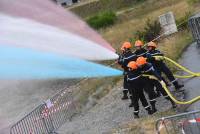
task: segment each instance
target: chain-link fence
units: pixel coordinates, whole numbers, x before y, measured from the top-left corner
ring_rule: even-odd
[[[194,38],[197,42],[199,45],[200,43],[200,13],[194,16],[189,19],[189,26],[192,32],[192,34]]]
[[[73,97],[72,96],[72,91],[69,90],[71,89],[65,89],[57,94],[53,97],[45,102],[45,103],[39,106],[26,116],[11,127],[10,133],[13,134],[51,134],[55,133],[55,129],[56,130],[68,120],[70,120],[75,113],[77,113],[77,110],[75,106]]]
[[[200,132],[200,110],[196,110],[198,111],[195,111],[179,114],[172,116],[164,117],[157,120],[156,125],[156,130],[157,134],[199,134]]]

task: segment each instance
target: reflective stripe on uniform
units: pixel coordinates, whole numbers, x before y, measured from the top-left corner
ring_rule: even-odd
[[[130,78],[126,79],[131,81],[132,80],[138,79],[141,75],[138,76],[133,78]]]
[[[173,83],[177,81],[177,79],[176,79],[170,82],[172,82]]]
[[[134,111],[134,113],[139,113],[139,111]]]
[[[145,72],[146,73],[152,70],[153,72],[154,70],[154,68],[152,66],[151,68],[143,72]]]
[[[146,53],[143,53],[139,55],[136,55],[139,57],[144,55],[148,52],[144,52]]]
[[[146,106],[145,109],[149,108],[151,106]]]
[[[135,56],[137,55],[131,55],[131,56],[123,58],[125,60],[126,60]]]
[[[162,97],[168,98],[170,96],[167,95],[165,96]]]
[[[156,99],[151,99],[153,100],[148,100],[151,102],[156,101]]]
[[[153,56],[158,55],[163,53],[157,53],[151,54],[150,52],[151,56]]]

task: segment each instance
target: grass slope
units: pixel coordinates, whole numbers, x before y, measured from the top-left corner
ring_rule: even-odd
[[[187,0],[148,0],[136,5],[132,5],[128,8],[126,7],[122,10],[118,10],[117,14],[119,19],[116,24],[108,28],[98,31],[107,41],[111,43],[114,48],[118,50],[118,49],[124,41],[129,40],[130,37],[133,37],[133,33],[138,30],[143,28],[147,19],[155,20],[158,19],[158,16],[169,11],[172,11],[177,19],[184,17],[185,13],[190,12],[194,12],[198,11],[198,6],[193,6],[195,5],[188,4]],[[119,80],[122,80],[122,77],[117,77],[113,78],[101,78],[91,79],[81,84],[81,90],[77,93],[79,97],[78,101],[82,107],[88,102],[88,98],[93,98],[97,101],[106,94],[114,87]],[[186,47],[192,42],[192,38],[190,32],[184,30],[170,36],[159,41],[159,48],[164,52],[166,56],[171,58],[175,60],[178,60],[180,56]],[[122,128],[111,131],[116,134],[117,132],[127,128],[128,129],[127,133],[140,133],[138,132],[144,133],[144,129],[149,131],[148,132],[153,134],[154,128],[154,121],[162,115],[170,115],[175,112],[170,111],[164,112],[166,113],[157,114],[152,118],[147,118],[141,119],[136,122],[125,124]]]

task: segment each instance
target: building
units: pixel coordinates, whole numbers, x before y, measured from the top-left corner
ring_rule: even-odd
[[[64,6],[69,6],[73,4],[74,3],[76,3],[80,1],[78,0],[53,0],[58,3],[57,4]]]

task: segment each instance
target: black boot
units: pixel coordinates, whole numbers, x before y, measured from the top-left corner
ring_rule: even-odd
[[[185,90],[180,88],[183,88],[185,86],[181,84],[180,84],[176,81],[174,81],[173,84],[177,92],[178,91],[183,91]]]
[[[157,111],[156,107],[152,107],[152,114],[157,112]]]
[[[139,117],[138,113],[134,113],[134,118],[136,119],[140,118]]]
[[[154,113],[149,106],[148,108],[146,108],[147,111],[149,115],[152,115]]]
[[[169,100],[172,106],[172,108],[176,108],[177,106],[173,100],[169,97],[166,99]]]
[[[151,101],[153,102],[150,102],[152,109],[152,114],[156,112],[157,112],[156,106],[155,105],[156,101]]]
[[[174,103],[174,101],[170,99],[171,104],[173,109],[174,109],[178,106]]]
[[[125,100],[129,99],[128,96],[128,90],[123,90],[123,97],[120,99]]]

